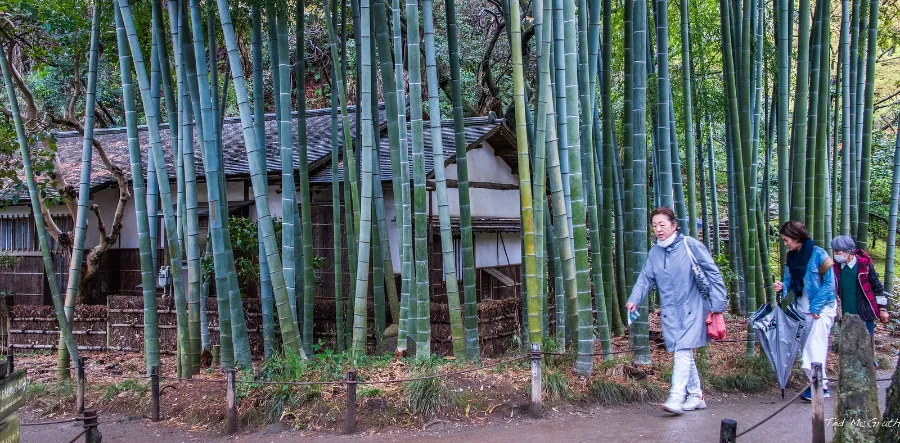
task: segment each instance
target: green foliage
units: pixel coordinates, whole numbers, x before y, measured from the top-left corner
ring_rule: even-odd
[[[714,260],[722,275],[726,287],[732,286],[737,280],[737,275],[731,267],[729,259],[726,254],[719,254],[714,257]]]
[[[19,261],[19,257],[11,254],[6,251],[0,251],[0,270],[9,270]]]
[[[256,221],[248,217],[230,217],[228,223],[233,248],[235,255],[235,269],[237,274],[240,290],[259,284],[259,265],[257,260],[259,255],[259,247]],[[211,254],[204,254],[201,264],[203,280],[210,280],[214,279],[214,269],[213,258]],[[273,223],[280,248],[281,234],[281,219],[273,217]],[[316,270],[324,268],[326,263],[321,256],[313,256],[313,265]],[[323,281],[317,274],[315,283],[320,286]]]
[[[146,395],[150,388],[148,384],[140,383],[134,380],[124,380],[124,381],[107,385],[103,389],[103,401],[108,402],[117,397],[124,394],[132,393],[141,398]]]

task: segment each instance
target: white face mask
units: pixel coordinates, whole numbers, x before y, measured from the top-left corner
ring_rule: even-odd
[[[848,261],[849,257],[845,255],[839,255],[835,254],[834,257],[834,261],[841,264],[845,263]]]

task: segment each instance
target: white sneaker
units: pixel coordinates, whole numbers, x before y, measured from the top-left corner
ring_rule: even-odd
[[[661,405],[662,410],[675,415],[679,415],[683,414],[684,410],[682,404],[683,402],[673,397],[669,397],[669,399],[665,403]]]
[[[707,407],[702,395],[688,395],[687,399],[681,406],[684,411],[691,411],[695,410],[704,409]]]

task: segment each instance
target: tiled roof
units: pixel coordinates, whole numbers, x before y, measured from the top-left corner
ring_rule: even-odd
[[[310,179],[312,183],[331,183],[330,155],[332,149],[331,136],[331,110],[326,108],[307,111],[308,160],[312,166]],[[229,117],[224,120],[222,131],[224,170],[227,177],[249,177],[249,170],[240,117]],[[80,174],[80,162],[83,138],[78,132],[56,132],[57,154],[61,164],[64,178],[70,186],[77,186]],[[95,129],[95,137],[102,145],[111,161],[123,171],[128,181],[131,177],[126,128]],[[280,152],[277,133],[277,122],[274,115],[265,115],[267,163],[268,172],[275,181],[281,170]],[[469,145],[501,125],[502,121],[488,117],[466,118],[466,140]],[[91,179],[91,190],[101,189],[116,182],[106,168],[95,154]],[[442,135],[446,160],[456,155],[452,120],[446,120],[442,126]],[[381,160],[383,180],[390,181],[391,175],[387,131],[381,130]],[[174,181],[174,166],[172,153],[169,147],[169,131],[167,123],[160,126],[160,136],[164,149],[170,178]],[[199,135],[195,130],[194,141],[197,180],[201,182],[205,181],[199,145]],[[426,170],[430,173],[433,166],[430,131],[425,121],[425,154]],[[149,133],[146,126],[139,126],[139,133],[143,160],[145,168],[149,149]],[[293,124],[293,146],[297,143],[297,122],[295,113]],[[349,107],[351,131],[355,128],[354,108]],[[385,111],[382,105],[379,109],[379,119],[384,130]],[[299,154],[294,151],[294,168],[299,167]],[[11,201],[11,192],[0,196],[0,200]],[[26,189],[20,196],[20,201],[28,201],[28,194]],[[338,143],[342,143],[342,131],[338,131]]]
[[[489,117],[476,117],[465,119],[465,133],[467,146],[471,145],[502,124],[502,120],[493,119]],[[455,133],[452,120],[442,120],[441,133],[445,162],[455,158],[456,153],[455,142]],[[382,132],[379,149],[382,181],[391,181],[393,176],[390,161],[390,149],[388,137]],[[424,157],[426,174],[430,174],[433,169],[434,159],[432,149],[430,123],[426,121],[424,125]],[[321,169],[312,172],[310,179],[311,183],[331,183],[333,173],[330,162],[324,163]],[[410,161],[412,158],[412,140],[408,131],[407,145]],[[338,172],[338,179],[343,181],[343,162]],[[412,174],[412,166],[409,173]],[[407,129],[411,131],[408,124]]]

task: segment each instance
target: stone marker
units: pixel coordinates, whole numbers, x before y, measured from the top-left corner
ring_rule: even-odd
[[[844,315],[841,324],[841,332],[839,342],[839,366],[838,391],[833,422],[834,442],[873,442],[878,431],[877,424],[881,417],[878,404],[878,393],[874,364],[874,351],[871,337],[864,323],[857,314]]]

